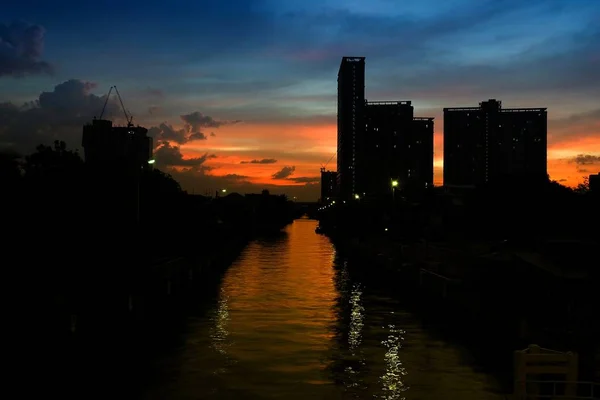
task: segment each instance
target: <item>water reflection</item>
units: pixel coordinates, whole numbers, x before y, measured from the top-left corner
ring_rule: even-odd
[[[355,284],[351,294],[350,302],[351,306],[351,320],[349,330],[349,337],[348,341],[354,356],[354,352],[361,343],[362,327],[363,329],[364,308],[361,304],[361,297],[360,284]]]
[[[211,311],[192,320],[185,347],[163,362],[163,376],[169,377],[149,394],[146,398],[175,399],[343,399],[349,398],[416,399],[456,398],[467,399],[494,399],[492,378],[475,371],[462,357],[462,350],[429,335],[414,316],[404,310],[402,304],[377,288],[364,285],[349,269],[349,261],[336,256],[334,247],[326,237],[314,233],[316,221],[300,220],[289,226],[284,234],[252,242],[225,275],[218,299]]]
[[[384,374],[381,378],[383,395],[379,397],[388,400],[406,399],[401,395],[409,388],[404,385],[403,376],[407,374],[406,370],[403,366],[400,357],[400,349],[404,337],[402,336],[405,332],[395,327],[393,324],[389,326],[390,333],[387,339],[381,343],[388,349],[385,355],[385,361],[386,365]]]

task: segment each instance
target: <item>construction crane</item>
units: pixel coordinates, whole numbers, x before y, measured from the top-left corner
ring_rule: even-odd
[[[330,158],[324,165],[322,163],[321,166],[321,172],[325,172],[326,170],[326,168],[329,163],[333,158],[336,154],[335,151]]]
[[[104,113],[109,99],[113,89],[114,89],[116,93],[123,111],[125,118],[127,122],[127,127],[129,127],[133,126],[132,122],[133,116],[128,114],[121,97],[119,92],[116,86],[111,86],[108,93],[101,113],[99,119],[102,119]]]

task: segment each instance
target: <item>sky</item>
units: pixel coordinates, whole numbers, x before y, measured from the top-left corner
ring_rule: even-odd
[[[335,169],[337,73],[342,56],[366,56],[366,97],[370,100],[412,100],[416,116],[435,117],[435,184],[442,184],[443,152],[443,107],[472,106],[490,98],[500,99],[505,107],[548,107],[548,171],[552,179],[573,187],[585,176],[600,170],[600,1],[594,0],[225,0],[150,2],[134,1],[8,1],[0,15],[0,145],[28,154],[38,144],[60,139],[76,149],[81,144],[81,126],[100,113],[110,87],[116,85],[134,122],[148,128],[155,139],[157,166],[173,175],[190,192],[202,194],[225,188],[231,191],[258,192],[264,188],[303,200],[316,200],[319,195],[319,168]],[[124,116],[113,95],[103,116],[124,124]]]

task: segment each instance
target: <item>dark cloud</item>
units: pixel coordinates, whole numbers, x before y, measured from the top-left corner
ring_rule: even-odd
[[[176,129],[172,126],[165,123],[161,123],[160,125],[149,128],[148,133],[151,137],[155,138],[156,142],[161,142],[165,141],[174,142],[179,144],[183,144],[188,142],[191,135],[186,129]]]
[[[247,176],[236,174],[226,174],[228,175],[219,176],[219,178],[223,178],[223,179],[235,181],[247,181],[249,178],[249,176]]]
[[[291,178],[287,178],[288,180],[293,181],[297,183],[320,183],[320,177],[293,177]]]
[[[600,109],[596,109],[588,112],[574,114],[566,118],[556,119],[549,121],[550,125],[555,128],[566,128],[571,127],[578,124],[596,124],[600,123]]]
[[[18,21],[7,25],[0,22],[0,78],[3,76],[22,77],[27,75],[48,74],[53,73],[54,69],[51,64],[41,59],[43,52],[45,29],[39,25],[34,25]]]
[[[201,130],[204,128],[217,128],[221,126],[241,122],[239,121],[224,121],[216,120],[197,111],[192,113],[180,115],[181,120],[184,124],[184,128],[178,129],[164,122],[157,126],[149,128],[149,135],[153,137],[158,141],[170,141],[179,144],[184,144],[192,141],[201,140],[205,140],[209,137]],[[209,136],[216,136],[212,132]]]
[[[240,120],[228,121],[224,121],[216,120],[209,116],[196,111],[192,113],[188,114],[181,115],[180,117],[184,122],[187,130],[192,132],[192,140],[205,139],[207,138],[201,130],[204,128],[218,128],[224,125],[235,124],[241,122]]]
[[[215,137],[217,135],[213,132],[211,132],[210,135],[211,137]]]
[[[72,79],[55,86],[54,91],[42,92],[37,100],[26,103],[20,107],[10,103],[0,104],[0,146],[13,148],[19,151],[30,152],[39,144],[52,142],[54,140],[63,140],[71,147],[79,147],[81,140],[81,134],[83,125],[90,122],[96,116],[100,116],[106,100],[106,95],[102,96],[93,95],[92,90],[98,86],[92,82]],[[120,108],[115,99],[111,98],[107,103],[103,118],[114,119],[118,121],[121,115]]]
[[[274,174],[272,176],[273,179],[285,179],[289,177],[293,174],[295,170],[295,166],[284,166],[283,168]]]
[[[148,113],[151,115],[158,113],[161,109],[161,107],[159,106],[152,106],[148,107]]]
[[[272,164],[277,162],[277,160],[275,159],[270,158],[267,158],[263,159],[255,159],[248,161],[241,161],[240,164]]]
[[[562,182],[560,183],[564,182],[567,182],[567,179],[561,179],[557,182]]]
[[[184,159],[179,146],[173,146],[168,142],[161,142],[154,152],[154,158],[155,158],[157,167],[194,167],[196,168],[201,166],[209,159],[216,158],[216,155],[207,153],[199,157]]]
[[[600,156],[585,154],[580,154],[570,160],[569,161],[578,165],[587,165],[600,164]]]
[[[214,120],[212,117],[208,116],[197,111],[189,114],[180,115],[181,119],[194,131],[198,131],[201,128],[210,127],[217,128],[221,126],[227,122]]]

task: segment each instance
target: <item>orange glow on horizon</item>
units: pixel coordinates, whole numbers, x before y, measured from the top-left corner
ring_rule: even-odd
[[[320,176],[320,168],[331,158],[327,170],[336,170],[337,128],[335,122],[315,124],[309,121],[305,123],[271,124],[262,124],[245,123],[224,126],[218,129],[216,136],[203,141],[196,141],[180,147],[184,158],[198,157],[205,153],[216,154],[217,158],[207,160],[205,164],[212,169],[206,173],[215,176],[222,176],[233,174],[244,176],[246,181],[261,185],[300,186],[305,184],[286,179],[276,180],[271,176],[286,166],[295,167],[295,171],[289,178],[315,178]],[[583,181],[584,176],[600,172],[600,164],[578,165],[569,160],[580,154],[600,155],[600,134],[571,137],[565,135],[559,136],[560,130],[556,129],[549,133],[548,158],[548,172],[551,178],[567,186],[575,186]],[[443,123],[437,122],[434,137],[434,184],[443,185]],[[265,164],[242,164],[241,161],[276,159],[277,163]]]

